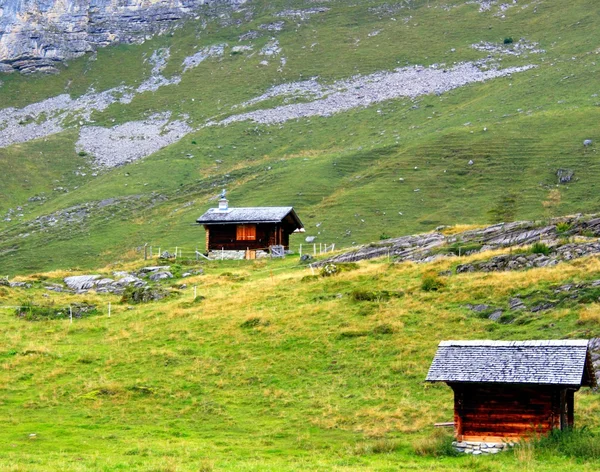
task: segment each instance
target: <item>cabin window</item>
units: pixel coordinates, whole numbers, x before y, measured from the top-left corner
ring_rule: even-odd
[[[246,225],[237,225],[236,238],[239,241],[252,241],[256,240],[256,224],[248,224]]]

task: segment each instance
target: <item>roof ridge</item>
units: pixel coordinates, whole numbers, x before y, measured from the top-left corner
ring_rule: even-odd
[[[589,340],[585,339],[576,339],[572,340],[533,340],[513,341],[491,340],[447,340],[439,342],[439,347],[459,347],[463,346],[467,347],[531,347],[554,346],[586,346],[589,344]]]

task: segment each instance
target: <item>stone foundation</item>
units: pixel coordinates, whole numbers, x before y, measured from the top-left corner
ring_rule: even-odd
[[[494,443],[494,442],[465,441],[458,442],[456,441],[452,443],[455,450],[463,453],[476,455],[487,454],[495,454],[513,447],[515,444],[511,442]]]
[[[227,250],[223,251],[219,250],[214,250],[208,252],[208,258],[212,260],[244,260],[246,256],[246,251],[244,250],[239,251],[233,250]],[[262,250],[256,250],[256,259],[260,259],[264,258],[269,257],[269,252]]]

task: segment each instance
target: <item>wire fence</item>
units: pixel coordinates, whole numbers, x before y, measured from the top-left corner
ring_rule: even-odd
[[[209,252],[210,256],[207,253],[200,251],[198,247],[192,248],[184,246],[171,246],[165,245],[145,244],[142,249],[144,256],[144,260],[162,259],[207,260],[219,260],[228,259],[225,256],[230,250],[223,248],[220,250],[213,250]],[[298,247],[298,255],[308,254],[314,256],[330,253],[335,251],[335,243],[301,243]],[[257,248],[255,247],[246,249],[246,258],[251,258],[247,256],[249,251],[263,251],[272,257],[281,257],[284,255],[283,250],[283,246],[269,246]],[[238,252],[244,251],[244,249],[232,250]]]

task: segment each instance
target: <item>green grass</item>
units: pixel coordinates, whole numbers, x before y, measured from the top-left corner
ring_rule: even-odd
[[[537,453],[528,459],[508,452],[491,458],[449,457],[442,452],[445,442],[434,433],[433,423],[452,419],[452,393],[447,386],[423,382],[438,342],[443,339],[543,339],[582,338],[600,335],[600,325],[588,316],[598,304],[588,303],[550,310],[536,316],[529,324],[501,324],[479,317],[464,307],[468,303],[503,304],[512,293],[533,291],[536,287],[594,278],[600,271],[596,257],[549,268],[501,274],[463,274],[446,278],[446,285],[434,293],[421,290],[422,276],[451,268],[453,260],[420,265],[388,263],[384,260],[359,263],[357,268],[333,276],[300,282],[311,270],[297,265],[296,256],[280,261],[203,263],[204,275],[168,282],[166,286],[188,283],[177,298],[130,306],[117,296],[97,294],[73,295],[44,291],[44,284],[60,281],[70,270],[26,277],[35,286],[30,290],[4,288],[0,294],[2,306],[25,302],[63,307],[80,300],[97,306],[95,316],[73,320],[28,321],[15,317],[12,309],[0,311],[4,341],[0,349],[0,421],[8,427],[0,429],[0,467],[4,470],[309,470],[397,470],[398,464],[417,470],[522,470],[525,462],[530,471],[595,470],[600,464],[596,456],[565,458],[560,449]],[[596,435],[600,433],[600,398],[584,388],[576,394],[575,423]],[[114,270],[133,270],[143,261],[93,271],[109,275]],[[357,293],[396,294],[402,288],[402,296],[358,297]],[[202,302],[193,301],[195,284]],[[107,316],[107,302],[112,302],[112,317]]]

